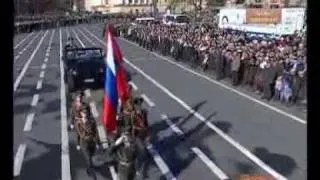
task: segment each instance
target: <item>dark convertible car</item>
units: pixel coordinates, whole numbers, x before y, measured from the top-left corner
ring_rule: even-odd
[[[93,84],[103,84],[104,80],[105,65],[104,61],[103,50],[100,48],[64,48],[63,59],[65,66],[65,80],[68,85],[68,90],[71,92],[83,87],[88,83]]]
[[[104,54],[102,48],[90,47],[92,48],[65,48],[63,54],[63,59],[65,66],[65,81],[68,85],[68,90],[71,92],[84,88],[88,84],[98,85],[103,87],[105,76],[105,68],[106,66],[104,60]],[[127,80],[130,82],[131,78],[127,70]]]

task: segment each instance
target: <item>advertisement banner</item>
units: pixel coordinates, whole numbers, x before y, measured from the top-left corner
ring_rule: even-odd
[[[221,29],[224,25],[233,24],[244,24],[246,19],[246,10],[244,9],[221,9],[219,15],[219,26]]]
[[[289,32],[293,33],[294,31],[303,29],[303,27],[305,19],[305,9],[303,8],[283,8],[282,11],[282,21],[283,31]]]
[[[251,8],[246,10],[246,23],[249,24],[277,24],[281,23],[282,18],[282,14],[281,9],[271,9]]]

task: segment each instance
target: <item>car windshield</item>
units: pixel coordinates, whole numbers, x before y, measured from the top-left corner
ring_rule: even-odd
[[[188,23],[188,21],[189,21],[187,16],[177,16],[176,18],[176,22],[179,23]]]
[[[171,16],[167,16],[166,19],[168,21],[174,21],[174,17]]]
[[[92,49],[88,50],[80,50],[68,51],[67,54],[67,58],[70,59],[86,59],[95,58],[99,58],[103,56],[101,50],[97,49]]]
[[[136,23],[139,24],[147,24],[152,23],[155,21],[153,20],[150,19],[146,20],[136,20]]]

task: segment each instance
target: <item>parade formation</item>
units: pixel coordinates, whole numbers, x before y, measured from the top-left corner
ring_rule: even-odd
[[[215,20],[220,18],[209,14],[208,22],[198,22],[184,14],[167,14],[162,16],[136,15],[100,15],[96,14],[73,17],[66,15],[45,17],[20,18],[15,30],[14,48],[14,136],[14,179],[33,180],[59,179],[64,180],[87,180],[91,179],[134,180],[146,179],[151,180],[192,180],[196,179],[211,180],[247,180],[251,179],[272,180],[307,180],[306,127],[306,53],[305,36],[302,31],[289,35],[260,35],[230,28],[221,28]]]
[[[102,72],[105,73],[106,78],[105,85],[107,93],[115,92],[116,96],[120,94],[119,104],[111,101],[113,97],[108,97],[108,95],[113,95],[115,94],[108,94],[104,96],[104,101],[103,120],[108,133],[109,147],[106,151],[106,155],[114,158],[117,162],[118,176],[119,180],[131,180],[135,179],[137,168],[142,162],[138,162],[137,159],[139,153],[143,154],[144,152],[146,142],[150,137],[147,116],[147,110],[142,107],[143,99],[139,97],[135,97],[132,93],[132,88],[128,83],[125,71],[124,67],[118,69],[119,73],[116,78],[111,76],[111,67],[103,67],[108,69]],[[87,160],[88,169],[87,170],[89,175],[90,171],[90,168],[93,168],[92,158],[99,148],[103,148],[99,140],[98,133],[96,129],[96,122],[92,115],[89,104],[83,101],[84,97],[84,93],[81,89],[77,92],[70,92],[74,98],[72,105],[71,103],[70,129],[74,129],[77,137],[77,150],[81,150]],[[107,42],[108,46],[107,52],[118,53],[114,58],[108,59],[106,59],[107,66],[111,63],[118,64],[118,66],[123,66],[121,60],[121,53],[119,50],[117,45],[110,45],[116,43],[113,38],[112,31],[112,26],[110,26],[106,32],[105,30],[105,36],[108,41],[112,41],[113,43]],[[69,38],[68,44],[64,47],[68,49],[75,46],[72,42],[72,38]],[[119,57],[119,62],[112,62],[113,59],[115,60]],[[76,51],[72,56],[77,56],[78,51]],[[96,71],[100,69],[101,67],[96,67]],[[66,64],[71,60],[66,59]],[[73,84],[71,89],[75,90]],[[106,58],[111,57],[107,54]],[[67,87],[70,87],[70,82]],[[118,109],[117,105],[121,106]],[[112,112],[116,109],[116,112]]]

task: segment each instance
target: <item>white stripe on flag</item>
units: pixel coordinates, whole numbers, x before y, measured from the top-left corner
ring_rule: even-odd
[[[107,60],[107,65],[110,69],[115,76],[116,74],[116,70],[114,60],[113,50],[112,41],[111,35],[112,34],[108,33],[107,51],[106,62]]]

